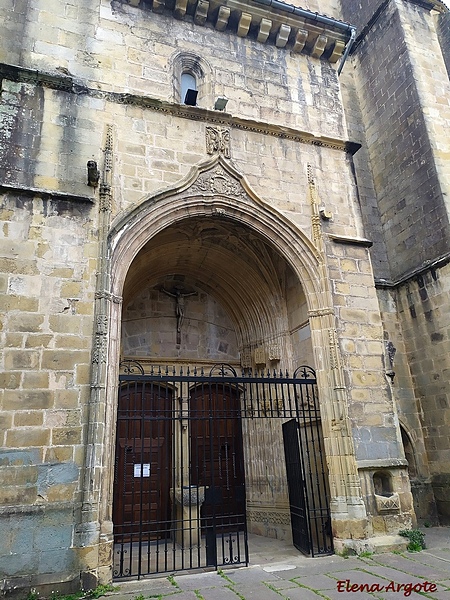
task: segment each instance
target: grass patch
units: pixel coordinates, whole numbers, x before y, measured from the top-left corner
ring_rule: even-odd
[[[234,582],[224,573],[222,569],[218,569],[217,574],[218,572],[218,575],[227,581],[231,584],[234,585]]]
[[[413,529],[409,530],[400,530],[399,535],[408,539],[409,542],[406,549],[410,552],[419,552],[426,548],[425,541],[425,534],[417,529]]]
[[[61,594],[57,592],[52,592],[50,599],[53,600],[95,600],[110,592],[120,589],[118,586],[114,586],[107,584],[100,584],[95,589],[86,591],[81,590],[81,591],[71,594]],[[42,600],[39,594],[36,590],[32,590],[27,594],[26,600]]]
[[[181,589],[175,580],[174,576],[173,575],[169,575],[167,578],[171,585],[177,588],[177,590],[181,590]]]

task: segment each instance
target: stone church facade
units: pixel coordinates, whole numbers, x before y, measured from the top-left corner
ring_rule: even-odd
[[[113,578],[115,470],[120,362],[137,361],[146,368],[208,369],[219,363],[250,371],[292,372],[306,364],[316,373],[327,481],[330,528],[335,550],[378,551],[402,546],[398,531],[425,522],[449,525],[450,449],[449,343],[450,337],[450,169],[450,16],[440,0],[306,0],[295,6],[275,0],[80,0],[62,3],[52,0],[0,0],[5,21],[0,50],[1,333],[0,565],[4,594],[30,589],[63,590],[109,582]],[[267,448],[265,424],[244,436],[247,528],[257,534],[290,539],[289,500],[282,454],[277,445]],[[274,481],[256,465],[260,452],[275,471]]]

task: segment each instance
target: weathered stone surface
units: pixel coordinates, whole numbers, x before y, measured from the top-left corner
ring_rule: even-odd
[[[1,226],[0,231],[0,404],[0,463],[4,479],[0,503],[9,507],[0,520],[7,541],[0,552],[0,561],[7,577],[64,580],[104,581],[111,577],[111,514],[118,363],[123,356],[172,365],[231,363],[236,367],[290,370],[307,363],[317,370],[332,505],[333,531],[340,543],[391,534],[412,523],[412,501],[404,456],[414,481],[425,481],[421,514],[432,513],[435,499],[443,519],[448,519],[449,430],[449,336],[448,197],[450,184],[448,52],[439,48],[448,38],[448,14],[435,19],[426,3],[346,0],[309,0],[307,9],[339,19],[334,28],[351,36],[345,20],[357,26],[357,42],[339,79],[334,64],[345,44],[330,47],[326,19],[307,20],[301,28],[287,17],[281,25],[262,3],[263,20],[252,24],[252,7],[237,17],[219,9],[215,28],[202,25],[208,17],[207,2],[195,8],[179,2],[175,21],[159,2],[84,0],[63,6],[55,0],[18,1],[2,6],[3,27],[0,117]],[[265,467],[285,464],[281,437],[266,423],[252,423],[244,433],[248,461],[247,498],[256,519],[252,524],[268,535],[288,535],[287,486],[283,467],[271,478]],[[373,492],[380,472],[390,478],[401,511],[382,515]],[[197,106],[180,105],[182,72],[194,74],[198,91]],[[172,295],[177,284],[186,294],[182,315]],[[219,95],[229,99],[225,112],[213,109]],[[87,168],[87,161],[96,161],[100,181]],[[347,137],[364,145],[355,155]]]

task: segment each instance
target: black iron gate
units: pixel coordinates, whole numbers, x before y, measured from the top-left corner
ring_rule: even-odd
[[[276,418],[284,437],[294,545],[310,555],[332,553],[329,525],[328,491],[314,370],[307,367],[298,368],[293,377],[279,373],[256,374],[248,371],[239,374],[229,365],[218,365],[206,373],[202,370],[182,371],[154,368],[148,373],[135,360],[121,364],[118,410],[113,512],[114,530],[114,578],[120,578],[198,568],[248,564],[248,549],[243,428],[243,420]]]

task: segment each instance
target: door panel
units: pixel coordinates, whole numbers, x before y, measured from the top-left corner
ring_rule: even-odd
[[[191,477],[192,485],[206,486],[205,499],[202,508],[203,526],[208,527],[213,526],[213,518],[218,532],[225,531],[230,528],[235,530],[245,520],[245,487],[242,436],[238,394],[231,387],[223,385],[217,386],[202,386],[192,391],[190,403],[191,429]]]
[[[169,493],[171,478],[171,451],[172,445],[170,412],[172,408],[171,390],[154,386],[148,388],[142,385],[122,388],[119,399],[116,456],[116,466],[113,511],[114,533],[120,537],[120,542],[138,538],[140,532],[145,539],[154,539],[164,536],[170,525],[170,502]]]

